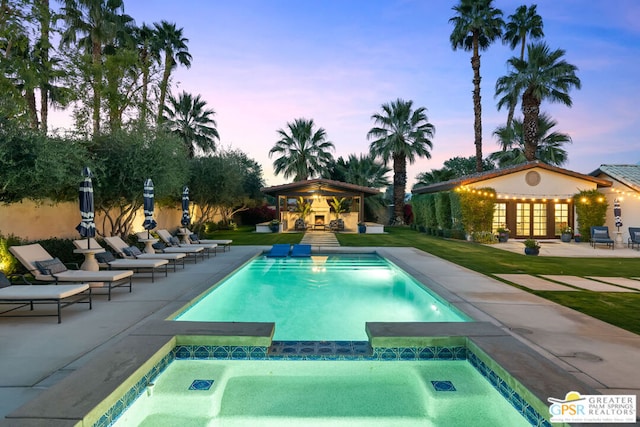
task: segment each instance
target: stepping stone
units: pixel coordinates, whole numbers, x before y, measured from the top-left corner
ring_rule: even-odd
[[[302,244],[309,244],[313,246],[327,246],[336,247],[340,246],[338,241],[334,233],[330,232],[318,231],[311,231],[309,232],[305,232],[300,242]]]
[[[538,277],[526,274],[494,274],[494,276],[533,290],[546,291],[577,291],[577,289],[569,287],[542,279]]]
[[[599,282],[582,277],[566,275],[543,275],[542,277],[571,285],[580,288],[593,291],[602,292],[633,292],[635,291]]]
[[[640,281],[632,279],[621,277],[588,277],[591,279],[597,280],[609,283],[620,286],[622,286],[638,290],[640,290]]]

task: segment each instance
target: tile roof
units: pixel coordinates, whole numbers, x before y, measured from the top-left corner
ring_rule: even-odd
[[[354,194],[363,193],[366,195],[375,195],[380,194],[379,190],[373,188],[361,186],[349,183],[321,178],[298,181],[286,184],[261,188],[261,192],[273,195],[289,193],[294,194],[316,193],[323,194]]]
[[[586,175],[558,167],[546,164],[537,160],[520,164],[478,173],[457,178],[447,181],[431,184],[426,186],[416,187],[412,190],[412,194],[431,193],[451,190],[456,187],[486,180],[534,168],[540,168],[573,177],[589,181],[596,183],[598,187],[609,187],[612,183],[604,179],[598,178],[592,174]]]
[[[614,179],[640,193],[640,164],[625,164],[623,165],[602,165],[597,169],[589,174],[595,176],[602,174],[608,175],[610,178]]]

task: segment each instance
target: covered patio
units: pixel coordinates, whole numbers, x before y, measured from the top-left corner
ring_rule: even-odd
[[[344,231],[356,232],[359,223],[364,221],[364,197],[380,194],[377,189],[357,185],[333,180],[319,178],[310,180],[298,181],[287,184],[262,188],[263,193],[275,197],[277,218],[281,223],[281,231],[294,231],[296,220],[300,217],[296,210],[296,200],[300,197],[311,204],[311,211],[306,217],[302,218],[305,222],[307,230],[328,230],[331,219],[341,219],[344,223]],[[337,215],[330,205],[334,197],[339,200],[345,198],[346,211]]]

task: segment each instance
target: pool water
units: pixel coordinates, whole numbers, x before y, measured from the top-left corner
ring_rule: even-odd
[[[327,340],[334,341],[347,340],[358,341],[367,340],[364,322],[461,322],[469,320],[466,316],[433,294],[402,270],[387,260],[375,254],[338,254],[334,255],[315,255],[308,258],[292,258],[278,259],[263,257],[254,259],[174,319],[182,321],[276,322],[274,340]]]
[[[395,426],[433,426],[516,427],[530,425],[467,360],[451,361],[406,361],[395,363],[376,361],[324,361],[174,360],[156,379],[147,393],[143,393],[113,426],[264,426]]]

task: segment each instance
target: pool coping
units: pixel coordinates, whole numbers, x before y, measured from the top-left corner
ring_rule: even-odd
[[[76,426],[93,426],[104,413],[141,378],[149,372],[178,345],[249,346],[263,347],[267,343],[271,344],[275,325],[271,323],[209,322],[177,322],[162,320],[154,320],[141,327],[114,345],[103,350],[75,372],[7,416],[5,425],[20,427],[43,425],[58,427]],[[366,326],[372,348],[407,347],[417,347],[447,343],[463,343],[481,360],[505,379],[513,389],[521,394],[530,393],[537,401],[526,400],[543,416],[548,416],[546,400],[549,396],[562,396],[568,390],[577,389],[589,394],[600,394],[539,355],[498,327],[487,322],[451,323],[396,323],[370,322]]]

